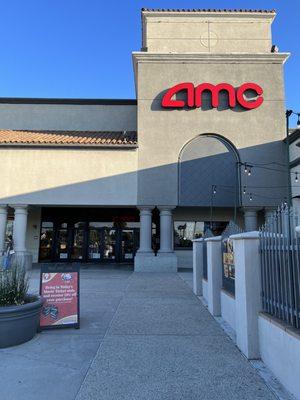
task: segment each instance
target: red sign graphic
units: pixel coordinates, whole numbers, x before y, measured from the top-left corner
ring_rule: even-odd
[[[78,303],[79,305],[78,298],[79,295],[78,290],[78,272],[41,272],[41,284],[40,293],[45,300],[40,317],[40,326],[42,327],[77,325],[79,316]]]
[[[219,105],[219,93],[222,91],[228,93],[229,105],[232,108],[236,107],[237,103],[245,109],[254,109],[259,107],[263,102],[263,89],[257,84],[250,82],[242,84],[237,90],[231,85],[227,83],[222,83],[215,85],[208,83],[202,83],[195,87],[193,83],[185,82],[174,86],[167,91],[163,97],[162,102],[162,107],[167,108],[181,108],[185,107],[194,108],[194,107],[199,108],[202,106],[202,93],[206,91],[210,92],[212,99],[212,107],[217,108]],[[178,92],[187,91],[187,100],[179,100],[173,98]],[[247,91],[255,92],[255,99],[246,99],[245,95]]]

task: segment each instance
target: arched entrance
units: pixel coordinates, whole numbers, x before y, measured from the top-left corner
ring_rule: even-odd
[[[211,206],[213,195],[213,203],[214,207],[237,207],[240,202],[239,178],[238,167],[239,158],[238,153],[232,144],[222,137],[215,134],[203,134],[193,139],[184,146],[179,157],[179,206],[194,206],[207,207]]]

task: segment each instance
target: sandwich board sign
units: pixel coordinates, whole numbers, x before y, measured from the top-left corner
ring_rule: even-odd
[[[64,328],[68,327],[79,328],[79,319],[80,315],[79,308],[79,285],[80,269],[79,265],[64,265],[50,264],[41,266],[40,285],[40,294],[44,300],[44,302],[40,316],[40,329],[59,328]]]

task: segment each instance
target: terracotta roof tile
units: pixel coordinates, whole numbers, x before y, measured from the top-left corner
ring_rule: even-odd
[[[98,146],[110,146],[110,145],[123,147],[130,146],[137,146],[137,133],[134,131],[48,131],[40,130],[36,131],[34,130],[30,131],[26,130],[0,130],[0,145],[9,145],[7,144],[16,145],[75,145]]]
[[[146,8],[142,8],[142,13],[143,11],[148,12],[220,12],[235,13],[239,13],[243,12],[248,13],[273,13],[277,12],[273,9],[274,10],[258,9],[158,9]]]

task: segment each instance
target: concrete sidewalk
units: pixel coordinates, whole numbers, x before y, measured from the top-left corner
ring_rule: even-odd
[[[275,399],[258,374],[222,330],[188,286],[177,274],[139,273],[123,270],[86,270],[81,273],[81,330],[44,331],[28,343],[0,351],[0,397],[6,400],[42,400],[46,399],[65,400],[73,399],[80,400],[172,400]],[[34,271],[32,281],[33,288],[38,286],[38,272]]]

